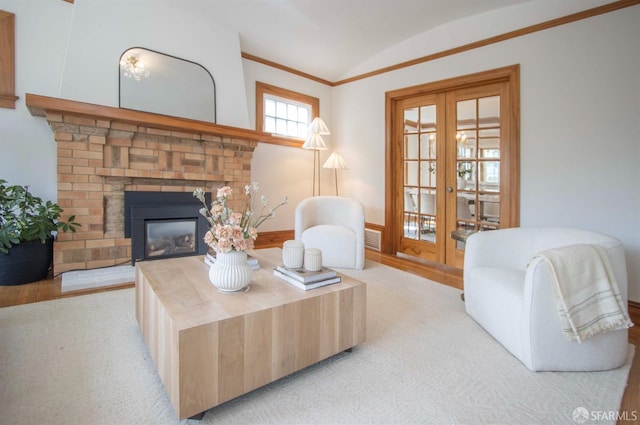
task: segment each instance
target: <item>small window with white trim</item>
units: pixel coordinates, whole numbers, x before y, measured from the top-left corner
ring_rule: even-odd
[[[280,137],[302,141],[306,139],[308,126],[314,117],[318,116],[319,110],[319,100],[316,98],[259,82],[256,82],[256,129]]]
[[[264,101],[263,131],[269,133],[281,136],[305,139],[307,135],[307,127],[310,122],[309,118],[311,114],[311,106],[294,102],[275,96],[265,94]]]

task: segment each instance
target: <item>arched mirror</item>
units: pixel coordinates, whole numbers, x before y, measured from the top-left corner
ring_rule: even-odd
[[[197,63],[140,47],[127,49],[120,57],[119,72],[119,107],[136,110],[192,119],[216,123],[216,111],[215,82],[207,69]]]

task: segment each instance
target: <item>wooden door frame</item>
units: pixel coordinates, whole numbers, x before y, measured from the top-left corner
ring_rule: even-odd
[[[401,213],[402,205],[401,193],[397,189],[397,183],[394,176],[393,167],[397,162],[397,151],[393,149],[394,141],[393,129],[396,124],[397,108],[398,101],[406,98],[459,89],[499,82],[507,82],[509,86],[510,101],[513,108],[509,111],[511,124],[508,130],[509,138],[514,141],[509,147],[501,152],[501,156],[508,159],[510,166],[508,176],[501,176],[501,192],[503,187],[508,188],[506,192],[512,195],[503,201],[508,202],[509,215],[501,218],[501,228],[519,226],[520,208],[520,110],[520,91],[519,64],[495,69],[386,92],[385,98],[385,225],[382,240],[381,252],[392,255],[397,252],[397,237],[391,234],[397,214]]]
[[[427,244],[419,239],[408,238],[401,232],[391,235],[396,240],[392,242],[397,252],[401,252],[422,259],[438,263],[444,261],[444,253],[440,246],[444,247],[445,233],[443,226],[436,226],[436,243]],[[442,92],[407,98],[408,102],[404,99],[398,99],[394,111],[396,115],[396,120],[403,120],[404,113],[403,109],[414,107],[420,107],[426,104],[435,105],[437,110],[445,110],[445,96]],[[437,207],[435,211],[436,217],[441,215],[439,211],[445,203],[444,191],[438,191],[435,203]],[[399,135],[404,134],[404,122],[403,125],[396,129],[396,135],[391,137],[395,144],[395,153],[401,144],[404,150],[404,141],[397,140]],[[445,156],[445,143],[437,143],[436,154],[436,166]],[[444,134],[445,120],[436,118],[436,134]],[[445,173],[438,173],[436,177],[436,187],[442,187],[445,183]],[[404,186],[404,180],[397,175],[392,177],[394,188]],[[422,227],[420,218],[415,219],[418,233]],[[404,190],[401,197],[404,201]],[[400,205],[405,205],[403,200]]]

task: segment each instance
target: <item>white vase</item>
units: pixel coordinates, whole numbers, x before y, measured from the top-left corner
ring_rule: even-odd
[[[283,261],[283,265],[288,268],[300,268],[303,266],[304,256],[304,245],[301,241],[293,240],[289,240],[284,242],[282,251]]]
[[[319,271],[322,267],[322,253],[320,249],[316,248],[310,248],[305,250],[304,255],[304,268],[309,271],[314,272]]]
[[[237,251],[233,250],[226,253],[221,252],[216,254],[216,260],[209,270],[209,279],[214,286],[219,290],[223,292],[232,292],[244,290],[250,282],[252,277],[253,271],[252,267],[247,262],[247,253],[243,251]]]

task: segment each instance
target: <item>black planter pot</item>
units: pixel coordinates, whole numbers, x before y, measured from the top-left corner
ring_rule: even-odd
[[[23,242],[10,248],[8,254],[0,254],[0,285],[4,286],[19,285],[41,280],[46,278],[53,258],[53,236],[46,240],[44,244],[39,240]]]

